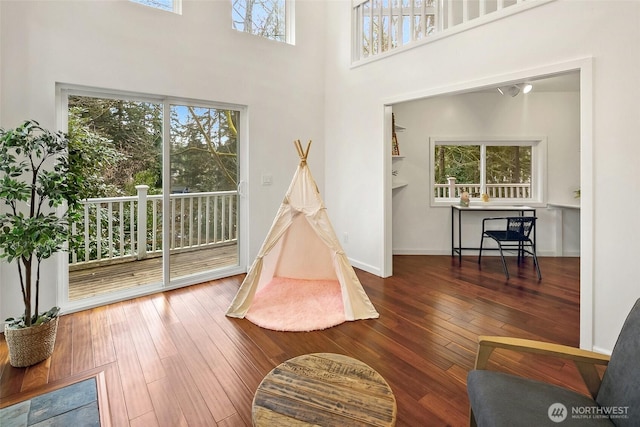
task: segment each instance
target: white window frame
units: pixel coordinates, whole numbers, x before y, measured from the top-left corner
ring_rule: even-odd
[[[429,180],[430,206],[450,206],[455,203],[459,203],[459,198],[436,198],[434,193],[435,185],[435,150],[438,145],[472,145],[481,147],[480,171],[481,177],[481,192],[485,192],[485,172],[486,146],[524,146],[531,147],[531,179],[530,198],[503,198],[491,200],[485,203],[497,205],[510,204],[526,204],[530,206],[546,206],[547,188],[547,137],[452,137],[447,136],[443,137],[429,137],[429,165],[430,169]],[[472,203],[481,201],[479,197],[471,198]]]
[[[263,36],[263,38],[277,42],[281,43],[285,43],[295,45],[295,0],[285,0],[284,4],[285,10],[284,16],[285,20],[285,41],[278,40]],[[233,23],[233,13],[232,11],[231,22],[231,26],[235,31],[261,37],[260,36],[251,32],[247,31],[242,31],[234,28]],[[229,0],[232,6],[233,8],[233,0]]]
[[[160,10],[177,14],[182,14],[182,0],[172,0],[172,9],[170,10],[160,6],[160,4],[153,4],[156,3],[152,0],[129,0],[130,2],[138,4],[144,6],[146,6]]]
[[[249,156],[248,149],[248,107],[243,105],[188,98],[131,92],[70,84],[58,83],[56,87],[56,112],[58,128],[66,133],[68,129],[68,97],[73,95],[111,99],[125,99],[131,101],[160,103],[164,106],[163,116],[168,118],[170,105],[180,104],[201,107],[236,110],[240,112],[238,151],[240,172],[238,186],[240,212],[237,224],[239,228],[238,241],[238,265],[211,272],[170,279],[168,262],[163,261],[163,283],[128,289],[73,301],[69,300],[68,254],[63,252],[57,253],[58,273],[57,301],[63,312],[72,312],[110,303],[115,301],[154,293],[191,285],[247,272],[249,227],[248,214],[249,197],[247,188]],[[163,142],[163,194],[170,194],[170,164],[164,160],[169,158],[170,146]],[[163,239],[163,253],[170,253],[170,239]],[[163,229],[169,229],[169,216],[163,216]],[[170,125],[169,120],[164,123],[164,136],[169,135]],[[168,198],[163,203],[164,212],[169,212]]]

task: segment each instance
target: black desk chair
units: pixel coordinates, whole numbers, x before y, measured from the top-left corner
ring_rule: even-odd
[[[503,250],[517,249],[518,255],[518,264],[525,254],[532,255],[539,280],[541,280],[541,275],[535,248],[535,244],[530,237],[531,233],[534,229],[537,218],[532,216],[520,216],[514,217],[484,218],[482,225],[482,236],[478,260],[479,265],[481,262],[482,250],[485,237],[493,239],[498,245],[502,261],[503,269],[508,280],[510,278],[505,260]],[[492,227],[492,229],[486,229],[486,225],[502,222],[505,226],[501,228]]]

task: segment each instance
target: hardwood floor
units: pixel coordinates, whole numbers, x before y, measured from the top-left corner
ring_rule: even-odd
[[[49,360],[24,370],[9,366],[4,336],[0,342],[0,407],[11,404],[32,391],[96,371],[104,371],[113,426],[250,426],[252,396],[263,377],[277,364],[304,353],[331,352],[353,356],[374,368],[389,382],[398,402],[397,426],[462,426],[468,423],[466,376],[474,363],[477,335],[505,335],[544,340],[576,346],[579,338],[579,258],[540,258],[543,280],[538,283],[531,259],[519,267],[510,259],[511,280],[505,280],[498,257],[486,257],[479,269],[475,256],[464,257],[461,264],[449,256],[395,256],[393,277],[385,279],[357,270],[359,278],[380,315],[380,319],[349,322],[326,330],[306,333],[277,332],[259,328],[247,320],[227,318],[224,313],[243,279],[242,275],[61,316],[55,353]],[[489,367],[561,384],[586,393],[574,368],[561,361],[497,351]]]

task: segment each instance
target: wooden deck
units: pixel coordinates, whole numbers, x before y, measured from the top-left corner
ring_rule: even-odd
[[[134,260],[81,269],[70,269],[69,276],[69,300],[76,300],[129,288],[162,282],[162,257],[156,257],[139,260]],[[237,244],[233,243],[226,245],[171,254],[170,267],[171,279],[197,273],[237,265],[238,261]]]

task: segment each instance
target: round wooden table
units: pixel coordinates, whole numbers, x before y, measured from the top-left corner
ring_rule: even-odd
[[[297,426],[312,425],[341,427],[350,426],[395,426],[397,412],[395,396],[384,378],[369,366],[358,360],[343,355],[328,353],[317,353],[299,356],[282,363],[266,375],[256,391],[252,406],[252,418],[254,426]]]

